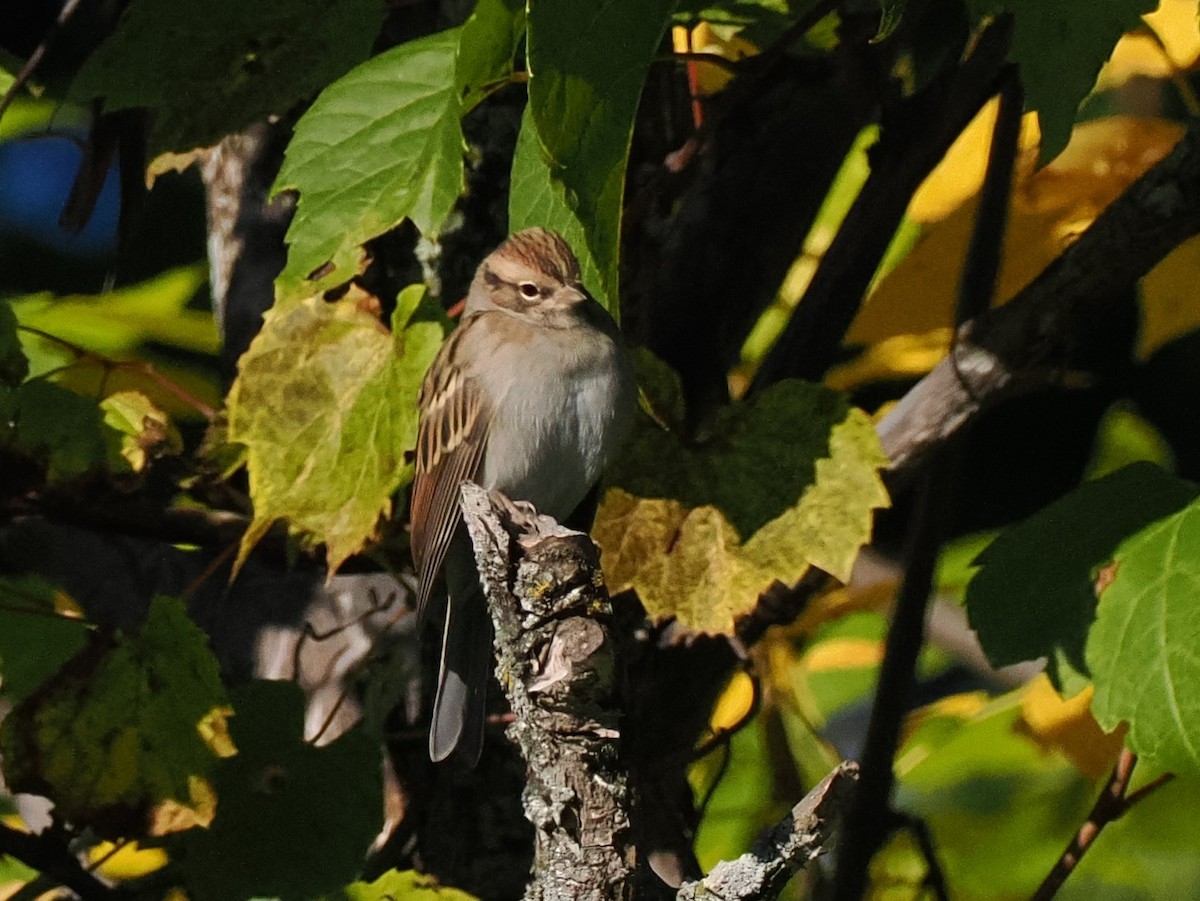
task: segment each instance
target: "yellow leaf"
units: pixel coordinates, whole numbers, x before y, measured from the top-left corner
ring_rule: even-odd
[[[120,846],[108,841],[103,841],[88,850],[88,857],[102,876],[115,880],[125,880],[140,877],[164,867],[168,860],[166,852],[159,848],[141,848],[135,840]]]
[[[1141,295],[1142,319],[1136,352],[1139,359],[1146,360],[1166,344],[1200,327],[1200,303],[1196,303],[1196,286],[1200,273],[1200,238],[1192,238],[1180,245],[1143,278]]]
[[[819,626],[842,618],[852,613],[868,611],[883,611],[893,602],[899,579],[894,577],[865,585],[851,585],[822,594],[812,600],[796,622],[794,628],[802,634],[812,635]]]
[[[758,53],[758,47],[736,33],[723,34],[714,29],[706,22],[702,22],[690,32],[690,48],[686,39],[682,48],[676,42],[676,49],[709,54],[732,61],[736,61]],[[732,73],[718,64],[699,62],[692,64],[692,70],[695,74],[695,89],[699,95],[704,96],[715,94],[724,88],[733,77]]]
[[[853,669],[861,669],[876,666],[883,660],[884,643],[875,640],[856,638],[838,638],[824,641],[814,646],[804,657],[806,669],[811,672],[834,671]]]
[[[1125,728],[1120,728],[1111,733],[1105,733],[1093,718],[1090,706],[1094,690],[1091,685],[1069,699],[1062,699],[1045,674],[1041,674],[1028,685],[1022,696],[1019,729],[1042,747],[1061,751],[1084,775],[1097,780],[1109,772],[1124,742]]]
[[[981,190],[998,109],[998,100],[993,99],[985,105],[954,142],[947,153],[922,184],[911,200],[908,213],[910,219],[923,224],[933,223],[945,218],[962,204],[976,195]],[[1036,114],[1028,113],[1022,119],[1017,167],[1018,178],[1028,175],[1036,167],[1040,137]]]
[[[716,704],[710,717],[710,728],[715,733],[732,729],[742,722],[752,709],[756,693],[754,681],[746,672],[738,671],[733,676],[723,691]]]
[[[1009,224],[996,296],[1002,302],[1014,296],[1066,249],[1125,188],[1168,153],[1182,134],[1182,126],[1162,120],[1118,116],[1083,124],[1075,128],[1070,144],[1052,164],[1034,172],[1023,156],[1012,195]],[[924,336],[898,348],[917,347],[927,352],[935,339],[952,326],[959,279],[974,221],[983,162],[965,152],[958,176],[967,200],[947,212],[956,195],[949,191],[934,200],[926,198],[921,216],[946,215],[926,228],[908,256],[880,282],[850,328],[847,344],[873,346],[900,335]],[[898,367],[912,362],[894,348],[875,350],[874,370],[864,362],[861,373],[883,370],[880,359]],[[848,384],[853,370],[843,370],[838,382]]]
[[[145,395],[137,391],[114,392],[99,403],[104,415],[104,422],[116,431],[119,445],[112,450],[135,472],[143,471],[151,459],[164,455],[181,453],[183,446],[182,437],[165,412],[158,407]]]
[[[1195,0],[1161,0],[1160,7],[1154,12],[1142,18],[1159,38],[1169,59],[1177,70],[1185,71],[1195,68],[1200,59],[1200,27]]]

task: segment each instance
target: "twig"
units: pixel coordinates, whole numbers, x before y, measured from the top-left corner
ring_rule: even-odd
[[[1106,825],[1118,819],[1137,803],[1172,779],[1172,774],[1164,774],[1131,794],[1127,791],[1137,760],[1136,754],[1123,747],[1105,786],[1093,806],[1086,820],[1033,895],[1030,901],[1049,901],[1057,892],[1088,850],[1095,842]]]
[[[54,22],[43,39],[31,54],[29,58],[16,77],[9,89],[0,100],[0,119],[2,117],[19,92],[33,75],[45,54],[50,43],[73,14],[80,4],[80,0],[66,0]]]
[[[125,361],[113,359],[75,344],[68,340],[36,327],[18,324],[17,329],[57,344],[76,355],[76,359],[71,365],[76,365],[82,361],[94,362],[103,368],[106,373],[111,370],[142,373],[164,389],[194,409],[211,422],[217,415],[216,410],[157,370],[151,363],[144,361]],[[64,370],[69,367],[61,367],[46,373],[42,373],[39,377],[44,379],[51,375]]]
[[[846,828],[852,839],[838,861],[833,891],[834,901],[860,901],[866,886],[870,861],[883,842],[891,826],[891,793],[894,782],[893,764],[903,718],[916,683],[916,666],[924,636],[926,615],[938,557],[948,526],[962,461],[960,436],[939,445],[931,465],[923,472],[910,527],[905,573],[898,595],[864,745],[861,785],[851,806]],[[1022,95],[1010,71],[1001,95],[1001,107],[985,177],[985,185],[960,283],[958,314],[964,316],[988,307],[994,294],[1011,187]]]
[[[704,898],[718,898],[724,901],[759,901],[776,897],[791,876],[829,849],[851,795],[859,771],[854,763],[842,762],[828,775],[768,833],[757,841],[750,851],[735,860],[718,863],[707,876],[700,880],[683,884],[675,897],[680,901],[697,901]]]

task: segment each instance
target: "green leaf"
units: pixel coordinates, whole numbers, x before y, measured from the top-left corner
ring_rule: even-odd
[[[204,633],[189,619],[182,601],[159,596],[152,602],[144,625],[135,635],[94,643],[39,691],[18,704],[0,726],[0,751],[6,779],[13,790],[46,793],[55,803],[57,814],[74,823],[112,823],[118,832],[143,818],[152,805],[170,799],[186,804],[193,801],[195,782],[210,773],[222,748],[228,701]]]
[[[1121,541],[1191,502],[1197,490],[1149,463],[1137,463],[1077,489],[1024,522],[1003,532],[976,560],[980,570],[967,586],[966,603],[970,622],[991,662],[998,667],[1046,656],[1049,675],[1064,694],[1073,695],[1090,681],[1084,650],[1095,616],[1096,601],[1094,584],[1100,568],[1111,561]]]
[[[806,14],[819,0],[701,0],[682,0],[677,4],[673,19],[676,23],[693,27],[702,21],[720,30],[723,36],[734,30],[741,37],[764,49],[782,34],[802,15]]]
[[[594,529],[611,590],[634,586],[651,617],[677,616],[689,627],[708,632],[728,632],[739,614],[749,609],[772,581],[796,582],[811,564],[845,580],[860,546],[870,538],[872,511],[889,503],[878,472],[886,463],[870,420],[836,393],[809,383],[789,381],[770,387],[752,402],[730,405],[713,422],[713,439],[700,446],[686,445],[644,416],[628,448],[610,475],[616,489],[604,497]]]
[[[1150,765],[1185,775],[1200,775],[1200,660],[1195,652],[1200,645],[1200,611],[1195,603],[1200,594],[1200,502],[1194,501],[1185,508],[1157,520],[1123,542],[1113,556],[1116,578],[1101,591],[1096,621],[1087,642],[1086,659],[1096,682],[1093,709],[1101,726],[1110,730],[1123,721],[1129,722],[1128,746]]]
[[[65,481],[106,465],[109,459],[108,449],[120,442],[120,435],[104,422],[96,401],[46,381],[37,380],[28,382],[15,389],[0,388],[0,411],[6,414],[0,418],[0,447],[8,446],[46,467],[49,482]]]
[[[431,321],[400,322],[392,335],[350,298],[332,304],[311,298],[293,306],[268,311],[263,328],[241,360],[239,375],[228,397],[229,440],[246,445],[254,521],[243,537],[239,562],[275,521],[283,518],[294,531],[326,544],[329,565],[332,570],[372,539],[379,518],[391,511],[391,495],[411,479],[413,466],[404,460],[405,451],[415,446],[417,425],[416,397],[424,373],[441,343],[442,325]],[[412,311],[411,292],[398,303],[398,310]]]
[[[97,295],[58,296],[45,292],[14,299],[11,306],[23,328],[37,330],[18,333],[34,376],[53,373],[54,380],[84,394],[97,396],[127,389],[141,391],[162,409],[177,417],[197,417],[198,411],[161,384],[164,377],[208,405],[215,406],[221,397],[214,365],[207,372],[196,368],[195,354],[215,358],[221,342],[211,313],[188,306],[206,281],[206,268],[200,264],[167,271],[146,281]],[[164,345],[186,352],[160,359],[153,345]],[[146,358],[154,359],[157,379],[146,373]],[[138,361],[125,367],[114,368],[113,361]]]
[[[525,30],[525,9],[522,0],[477,0],[474,10],[461,29],[455,69],[458,96],[465,110],[471,109],[486,95],[491,85],[503,82],[513,74],[515,53]]]
[[[359,270],[360,245],[409,218],[424,235],[437,234],[463,187],[463,146],[455,67],[460,31],[453,29],[395,47],[361,65],[325,89],[298,123],[273,190],[299,190],[298,209],[287,232],[288,261],[277,281],[278,298],[293,301],[349,279]],[[321,278],[309,281],[309,276],[321,268]]]
[[[548,162],[550,180],[562,186],[566,203],[585,228],[587,247],[600,269],[601,290],[611,311],[615,306],[622,192],[634,119],[649,66],[659,47],[674,6],[673,0],[613,0],[604,4],[532,3],[528,17],[529,106],[541,148]],[[510,213],[514,230],[532,223]]]
[[[1098,73],[1122,34],[1142,24],[1140,17],[1153,11],[1157,5],[1156,0],[1106,0],[1100,3],[1088,0],[968,0],[968,8],[975,17],[1011,12],[1014,17],[1014,32],[1010,57],[1019,67],[1027,98],[1027,108],[1037,111],[1042,131],[1041,160],[1043,164],[1054,158],[1067,144],[1080,104],[1094,86]]]
[[[284,114],[299,100],[308,98],[367,56],[385,13],[381,0],[296,0],[286,3],[246,3],[239,0],[211,0],[202,4],[179,0],[134,0],[124,13],[115,32],[88,58],[70,87],[70,98],[80,102],[103,96],[107,111],[146,106],[156,112],[150,139],[151,152],[187,150],[216,143],[221,138],[271,114]]]
[[[0,385],[17,386],[25,379],[29,371],[29,363],[22,350],[17,330],[18,321],[8,301],[0,301]]]
[[[906,738],[896,760],[897,784],[895,799],[896,808],[918,818],[930,829],[953,899],[1029,898],[1078,828],[1094,798],[1095,787],[1059,754],[1045,750],[1027,737],[1020,715],[1020,693],[1014,692],[995,699],[965,716],[950,705],[940,711],[937,704],[916,713],[906,726]],[[879,858],[871,867],[879,882],[893,878],[892,867]]]
[[[902,21],[907,4],[907,0],[881,0],[881,16],[878,31],[871,41],[876,43],[886,40],[892,34]]]
[[[89,627],[84,620],[70,614],[74,605],[62,592],[38,576],[0,576],[0,691],[10,702],[19,702],[55,673],[85,645]]]
[[[395,901],[400,898],[406,901],[472,901],[474,896],[455,888],[442,886],[432,877],[413,871],[390,870],[372,883],[356,882],[336,893],[325,897],[324,901]]]
[[[538,225],[559,232],[576,253],[580,263],[582,280],[591,294],[615,316],[619,312],[615,290],[618,259],[598,260],[588,243],[588,230],[567,201],[563,184],[553,177],[550,165],[539,144],[530,108],[526,106],[513,159],[509,199],[509,225],[512,232]]]
[[[13,299],[12,308],[22,326],[34,328],[92,352],[118,358],[132,356],[146,342],[162,343],[190,352],[215,355],[220,349],[220,339],[211,313],[188,308],[188,304],[205,282],[207,276],[203,266],[197,265],[170,270],[146,281],[99,295],[56,296],[46,292]],[[60,346],[50,364],[59,365],[65,356]],[[64,359],[73,359],[69,352]]]
[[[221,762],[212,780],[220,802],[211,828],[188,831],[179,839],[188,895],[198,901],[212,901],[259,896],[307,900],[345,885],[358,873],[368,848],[382,825],[383,809],[380,746],[356,727],[324,747],[315,747],[303,739],[304,696],[295,683],[256,681],[232,692],[235,714],[229,726],[238,754]]]

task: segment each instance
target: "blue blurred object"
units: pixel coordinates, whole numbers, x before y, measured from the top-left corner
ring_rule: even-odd
[[[59,134],[19,137],[0,143],[0,240],[7,236],[21,236],[56,252],[82,259],[98,259],[114,255],[117,248],[117,229],[120,201],[116,162],[110,167],[91,219],[80,233],[73,234],[59,226],[58,222],[80,163],[83,148],[72,137]]]

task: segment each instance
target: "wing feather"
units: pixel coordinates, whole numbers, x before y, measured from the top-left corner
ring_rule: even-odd
[[[463,337],[471,323],[467,320],[444,344],[427,375],[419,397],[421,416],[418,432],[416,468],[411,507],[411,533],[413,558],[419,575],[418,614],[422,621],[435,583],[461,516],[459,504],[460,487],[463,481],[477,478],[483,459],[490,417],[484,392],[476,381],[455,363]]]

